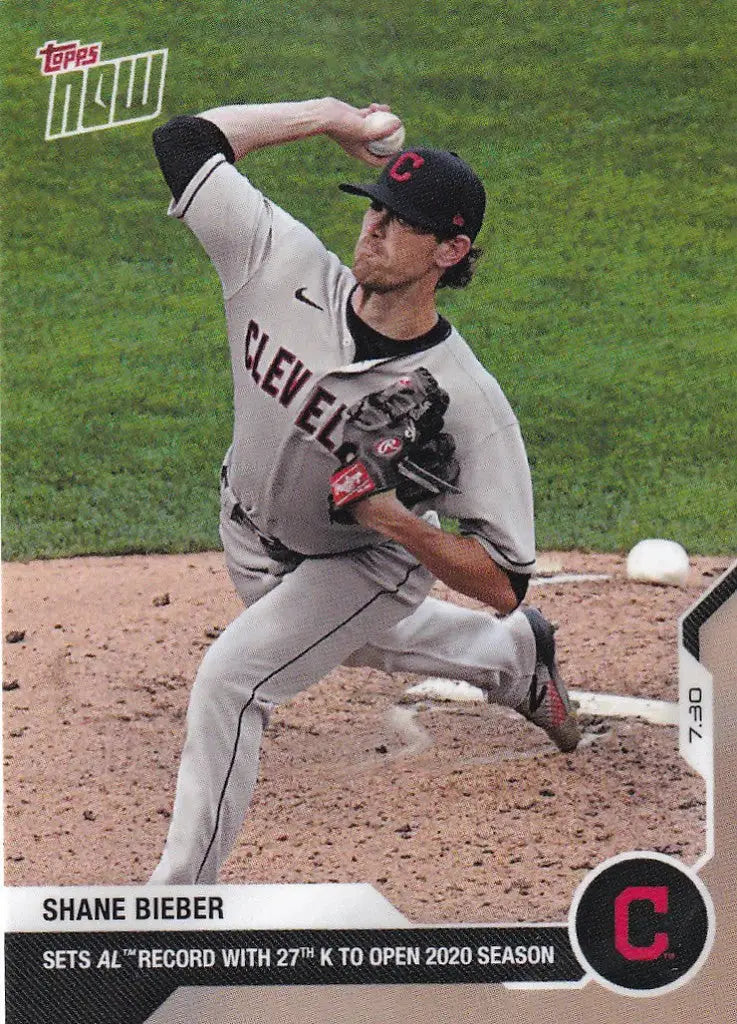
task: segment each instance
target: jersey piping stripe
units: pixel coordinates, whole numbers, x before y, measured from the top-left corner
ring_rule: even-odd
[[[259,689],[276,675],[296,662],[361,614],[382,596],[397,594],[408,581],[411,575],[421,567],[419,562],[408,569],[403,579],[392,589],[381,589],[353,613],[298,654],[273,671],[254,686],[251,694],[240,712],[232,754],[218,803],[215,825],[206,851],[199,867],[195,880],[197,882],[210,854],[220,826],[220,818],[225,795],[236,760],[244,713],[251,705]]]
[[[462,536],[472,536],[477,538],[494,549],[502,558],[502,559],[510,564],[521,568],[534,566],[535,560],[520,562],[511,558],[505,553],[495,544],[482,534],[474,531],[468,531],[460,530]]]
[[[175,216],[179,219],[184,218],[194,199],[211,175],[216,169],[224,163],[228,163],[224,156],[220,161],[213,166],[197,185],[194,189],[192,194],[189,198],[184,209]]]

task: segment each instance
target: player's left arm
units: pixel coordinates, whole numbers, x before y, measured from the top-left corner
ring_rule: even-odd
[[[490,605],[503,614],[508,614],[516,608],[524,595],[523,583],[516,582],[517,588],[523,592],[519,597],[509,572],[495,562],[479,540],[474,537],[456,535],[433,526],[404,507],[391,490],[367,497],[354,505],[353,516],[357,522],[401,544],[440,580],[455,590]]]
[[[489,604],[505,615],[514,610],[523,598],[535,562],[532,487],[524,443],[515,417],[497,395],[496,429],[482,437],[449,413],[448,431],[443,430],[451,403],[449,395],[424,366],[380,391],[365,396],[348,410],[341,447],[335,452],[342,464],[331,478],[331,518],[337,522],[354,521],[401,544],[442,581],[458,591]],[[440,530],[414,514],[412,507],[424,503],[459,521],[460,535]]]

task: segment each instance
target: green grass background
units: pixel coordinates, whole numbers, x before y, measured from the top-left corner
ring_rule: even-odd
[[[262,102],[332,94],[358,105],[375,100],[391,103],[407,124],[409,141],[455,148],[473,164],[487,183],[490,211],[480,241],[487,252],[469,290],[443,294],[443,307],[504,387],[521,420],[533,468],[539,547],[625,550],[643,536],[671,536],[693,552],[733,552],[737,519],[736,408],[737,88],[734,4],[717,1],[468,0],[398,5],[391,0],[284,3],[56,2],[39,7],[7,0],[0,11],[4,41],[2,110],[3,174],[2,551],[6,560],[88,553],[194,550],[216,546],[217,469],[232,426],[230,380],[219,283],[207,259],[186,229],[164,216],[168,195],[150,147],[150,130],[170,116],[230,102]],[[48,91],[34,51],[47,40],[103,41],[102,59],[167,46],[169,61],[162,116],[149,122],[46,143],[43,139]],[[246,165],[252,179],[349,259],[362,205],[336,191],[336,183],[368,172],[326,139],[253,153]]]

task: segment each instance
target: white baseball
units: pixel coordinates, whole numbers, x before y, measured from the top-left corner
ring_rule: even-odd
[[[365,121],[367,126],[376,130],[385,129],[396,125],[396,130],[387,137],[368,142],[366,148],[373,154],[377,156],[389,156],[401,151],[405,137],[405,130],[399,118],[394,114],[383,111],[376,111],[367,115]]]
[[[637,581],[678,586],[684,586],[688,579],[689,571],[689,560],[686,550],[679,544],[670,540],[655,538],[641,541],[632,548],[628,555],[626,565],[628,578]]]

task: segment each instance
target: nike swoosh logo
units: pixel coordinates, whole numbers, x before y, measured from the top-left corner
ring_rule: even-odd
[[[295,298],[300,301],[308,305],[321,311],[324,311],[324,308],[313,301],[306,296],[304,287],[300,287],[295,293]]]

